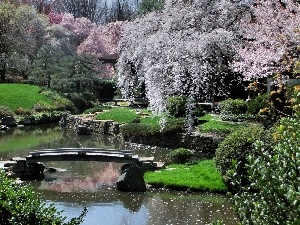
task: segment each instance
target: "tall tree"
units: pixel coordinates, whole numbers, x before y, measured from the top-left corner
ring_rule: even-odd
[[[142,0],[139,5],[139,13],[143,15],[153,11],[160,10],[162,10],[163,9],[165,4],[165,0]]]
[[[193,3],[182,1],[170,1],[166,1],[165,9],[158,12],[152,12],[127,24],[120,43],[121,53],[118,62],[118,73],[119,85],[122,89],[124,94],[130,94],[134,87],[144,82],[146,86],[146,92],[153,110],[157,113],[166,112],[165,103],[166,98],[173,95],[185,95],[205,101],[212,101],[216,97],[226,96],[228,93],[228,87],[232,79],[229,66],[228,66],[234,55],[234,47],[237,42],[237,36],[235,24],[243,13],[245,8],[239,6],[237,2],[227,1],[210,0],[198,1]],[[135,73],[131,73],[129,64],[134,67]]]
[[[84,17],[88,19],[93,22],[98,22],[99,18],[99,10],[101,7],[102,0],[57,0],[54,5],[54,7],[55,11],[63,13],[69,13],[75,18],[79,18]]]
[[[104,26],[99,25],[92,30],[89,35],[82,44],[78,47],[77,52],[80,55],[91,55],[98,58],[113,58],[117,60],[119,53],[118,45],[122,34],[122,30],[126,23],[127,22],[118,21],[116,22],[110,23]],[[110,78],[115,77],[115,71],[113,66],[109,64],[101,65],[97,66],[102,78]]]
[[[44,41],[44,37],[46,33],[47,19],[39,14],[32,8],[26,5],[18,7],[8,3],[0,3],[0,30],[1,36],[0,36],[1,74],[1,79],[5,79],[5,74],[6,70],[13,67],[24,73],[25,78],[27,76],[26,72],[28,68],[28,64],[24,64],[25,60],[30,64],[33,60],[39,48],[43,45]]]

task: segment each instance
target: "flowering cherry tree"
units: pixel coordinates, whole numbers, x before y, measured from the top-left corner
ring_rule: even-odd
[[[100,25],[94,28],[90,33],[90,34],[85,40],[78,48],[77,52],[80,54],[87,54],[92,55],[98,57],[104,57],[110,55],[117,55],[119,54],[118,47],[122,32],[122,28],[125,26],[126,22],[122,21],[116,21],[103,26]]]
[[[51,25],[56,24],[60,24],[62,20],[63,16],[63,15],[62,13],[58,13],[51,11],[53,12],[51,12],[47,15],[50,23]]]
[[[93,23],[88,19],[84,17],[79,18],[75,18],[70,14],[64,14],[60,23],[60,25],[67,29],[69,31],[73,34],[78,46],[88,37],[90,33],[96,25],[96,24]]]
[[[127,24],[120,45],[121,53],[117,64],[118,70],[118,83],[121,88],[124,95],[131,95],[134,88],[144,82],[146,87],[146,93],[154,112],[159,113],[166,112],[165,103],[166,98],[173,95],[187,95],[192,99],[196,98],[205,101],[212,101],[216,97],[227,96],[229,83],[232,78],[229,68],[229,62],[232,60],[235,53],[233,48],[237,43],[236,22],[243,14],[244,8],[239,6],[238,3],[222,0],[209,0],[199,1],[192,3],[184,1],[176,1],[168,0],[164,10],[160,11],[152,12]]]
[[[90,33],[90,34],[78,48],[76,52],[80,55],[91,55],[98,58],[106,58],[104,57],[112,58],[110,57],[117,58],[119,53],[118,45],[122,34],[122,30],[126,23],[127,22],[121,21],[116,21],[103,26],[100,25],[94,28]],[[100,67],[98,70],[101,70],[102,78],[110,78],[115,77],[115,71],[113,66],[109,64],[100,65]]]
[[[256,0],[251,4],[249,5],[252,17],[242,19],[240,26],[243,35],[244,43],[237,48],[238,53],[236,59],[232,65],[233,69],[238,72],[242,73],[245,80],[257,80],[258,78],[269,77],[277,73],[284,73],[289,72],[298,56],[297,51],[297,46],[299,46],[300,13],[299,8],[299,3],[289,0],[282,1],[278,0],[271,0],[267,1],[263,0]]]

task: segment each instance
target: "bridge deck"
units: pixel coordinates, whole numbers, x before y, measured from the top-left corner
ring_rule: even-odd
[[[145,158],[140,158],[136,155],[134,155],[132,151],[128,150],[103,149],[100,148],[61,148],[57,149],[46,149],[30,152],[26,159],[27,163],[34,162],[57,161],[96,161],[109,162],[128,163],[135,164],[141,162],[153,162],[153,157]]]

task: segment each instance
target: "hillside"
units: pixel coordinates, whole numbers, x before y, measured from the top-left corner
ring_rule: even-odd
[[[0,84],[0,105],[8,107],[13,110],[20,107],[27,109],[31,109],[36,103],[40,102],[47,103],[51,104],[53,100],[50,98],[45,96],[40,93],[41,89],[40,87],[33,85],[28,84],[8,83],[2,83],[4,84]]]

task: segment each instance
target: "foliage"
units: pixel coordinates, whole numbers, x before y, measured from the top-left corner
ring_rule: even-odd
[[[32,8],[28,6],[24,5],[17,7],[5,2],[0,2],[0,16],[1,20],[0,25],[0,30],[1,34],[0,39],[1,46],[0,47],[0,60],[1,80],[5,79],[5,72],[10,69],[15,69],[18,71],[22,72],[25,77],[28,69],[31,63],[37,52],[37,50],[44,42],[44,37],[46,33],[46,29],[47,21],[44,17],[40,15]]]
[[[252,126],[243,127],[229,134],[218,146],[216,150],[214,161],[218,169],[222,175],[226,175],[229,170],[233,168],[233,166],[237,164],[240,165],[240,172],[245,172],[243,168],[246,163],[246,158],[248,154],[252,151],[254,142],[261,139],[262,135],[264,135],[264,131],[262,127],[257,125],[250,125]]]
[[[135,123],[129,123],[122,125],[120,129],[121,129],[121,133],[123,138],[126,140],[126,139],[130,139],[134,137],[149,137],[154,136],[158,134],[160,134],[160,129],[158,125],[157,126],[153,126],[149,124]]]
[[[18,116],[19,123],[21,124],[25,124],[26,121],[30,121],[33,124],[45,124],[58,122],[61,118],[62,116],[62,112],[60,111],[50,111],[50,108],[48,112],[44,107],[43,110],[36,112],[32,112],[29,114],[23,114]]]
[[[166,102],[166,108],[170,116],[179,117],[184,117],[186,113],[186,105],[187,97],[183,96],[171,96],[173,97],[169,97]]]
[[[170,156],[171,162],[179,164],[184,164],[188,162],[193,156],[194,154],[191,150],[184,148],[180,148],[173,150],[170,154]]]
[[[13,111],[9,108],[5,106],[0,106],[0,119],[3,117],[8,116],[12,116],[13,115]]]
[[[236,32],[234,32],[236,22],[242,14],[243,9],[235,2],[231,1],[213,1],[209,0],[199,1],[175,1],[167,0],[164,10],[152,12],[131,22],[126,25],[120,43],[121,53],[117,64],[119,85],[125,98],[131,97],[133,90],[144,82],[146,87],[146,95],[149,100],[151,108],[157,115],[166,112],[166,107],[165,102],[168,97],[175,95],[186,95],[191,98],[211,101],[218,96],[227,96],[230,82],[235,79],[235,75],[231,73],[227,63],[232,60],[235,53],[234,49],[237,39]]]
[[[180,132],[184,132],[184,128],[185,120],[182,118],[166,118],[166,122],[164,125],[163,129],[160,127],[159,122],[161,120],[156,117],[152,118],[154,119],[143,119],[143,118],[139,121],[142,123],[130,123],[124,124],[121,128],[121,132],[123,137],[127,139],[127,138],[138,137],[148,137],[157,135],[172,134]]]
[[[163,9],[165,4],[165,0],[143,0],[140,2],[139,9],[139,14],[143,14],[142,15],[149,13],[153,11],[161,10]]]
[[[267,93],[260,95],[257,96],[253,99],[247,102],[247,113],[250,114],[255,115],[259,114],[263,114],[264,109],[270,108],[269,98],[269,94]]]
[[[32,110],[31,112],[31,109],[21,108],[23,107],[19,107],[15,109],[14,112],[16,115],[27,115],[31,114]]]
[[[300,117],[300,110],[299,106],[300,100],[300,90],[299,85],[294,88],[295,92],[294,96],[295,100],[294,104],[295,116],[282,118],[279,123],[276,131],[273,135],[274,141],[273,146],[259,140],[255,142],[255,151],[261,154],[248,156],[248,168],[249,179],[251,183],[249,187],[241,188],[239,192],[234,196],[235,206],[243,224],[299,224],[300,204],[299,198],[300,194],[299,187],[300,179],[299,175],[300,171],[300,147],[299,149],[300,127],[299,119]],[[241,178],[237,175],[233,181],[239,183]]]
[[[220,174],[215,167],[212,160],[205,160],[198,163],[191,165],[171,165],[164,169],[159,170],[154,172],[146,172],[144,176],[145,181],[155,187],[162,187],[180,190],[208,191],[213,192],[223,192],[227,190],[226,186],[223,182]]]
[[[186,96],[172,96],[166,99],[166,109],[169,115],[177,118],[178,117],[184,117],[186,116],[186,112],[189,104],[191,103]],[[193,116],[197,117],[205,115],[204,114],[202,107],[195,102],[193,102],[194,106],[193,112]]]
[[[51,98],[47,97],[40,93],[41,92],[41,88],[37,86],[26,84],[16,84],[5,83],[1,84],[0,85],[0,90],[1,88],[0,97],[0,105],[3,105],[12,109],[13,110],[17,109],[17,108],[21,107],[25,109],[29,109],[33,108],[36,103],[39,102],[43,102],[47,104],[52,104],[53,100]]]
[[[85,98],[84,94],[82,93],[65,93],[64,96],[65,97],[70,100],[74,104],[75,108],[75,111],[77,111],[77,113],[81,113],[87,109],[93,107],[93,102],[92,102]]]
[[[94,82],[96,79],[96,72],[94,69],[94,67],[97,63],[94,58],[87,56],[73,56],[61,54],[57,53],[53,47],[49,46],[45,46],[40,52],[34,63],[34,65],[29,78],[33,83],[50,88],[61,93],[82,92],[93,92],[94,88]]]
[[[13,225],[38,224],[44,224],[67,225],[78,225],[82,222],[85,215],[87,211],[86,208],[83,211],[80,216],[76,218],[72,218],[69,222],[65,222],[66,217],[61,216],[62,212],[57,210],[52,204],[48,206],[41,199],[32,189],[31,187],[26,185],[18,184],[13,180],[6,177],[5,173],[1,169],[0,174],[0,220],[1,224]]]
[[[219,103],[219,110],[221,115],[234,115],[245,114],[247,110],[247,103],[245,100],[239,99],[233,99],[229,98],[225,100],[224,100]]]

